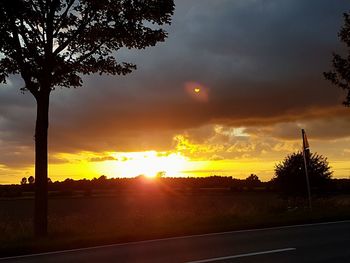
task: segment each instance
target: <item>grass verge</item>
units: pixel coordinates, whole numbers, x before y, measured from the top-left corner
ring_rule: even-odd
[[[139,193],[109,197],[69,198],[49,199],[49,237],[41,239],[34,239],[32,231],[32,216],[33,200],[0,200],[0,233],[0,256],[6,256],[17,255],[117,243],[169,237],[235,230],[319,222],[343,220],[350,219],[350,195],[346,195],[314,200],[312,212],[303,206],[290,208],[287,201],[280,199],[276,194],[268,193],[218,193],[194,194],[160,193]]]

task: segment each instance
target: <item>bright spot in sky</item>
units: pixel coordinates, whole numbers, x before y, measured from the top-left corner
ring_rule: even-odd
[[[123,153],[123,157],[116,155],[117,160],[123,160],[115,162],[115,165],[113,175],[120,175],[124,177],[133,177],[139,175],[144,175],[148,177],[155,177],[159,172],[164,172],[166,176],[174,177],[175,176],[179,176],[180,172],[186,168],[188,162],[187,158],[186,158],[179,153],[167,153],[152,151],[143,152]]]
[[[208,102],[209,98],[209,89],[202,84],[196,82],[192,82],[192,81],[190,82],[186,82],[184,86],[185,88],[186,93],[195,100],[201,102]]]

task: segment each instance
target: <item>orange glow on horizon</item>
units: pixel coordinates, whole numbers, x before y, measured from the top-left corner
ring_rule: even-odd
[[[149,178],[154,178],[160,173],[167,177],[203,177],[215,175],[226,176],[231,176],[244,179],[252,173],[258,174],[261,180],[271,180],[273,173],[274,161],[264,162],[257,160],[234,160],[230,159],[216,160],[194,159],[186,156],[178,151],[170,152],[144,151],[146,152],[106,152],[102,154],[87,152],[74,155],[68,154],[62,154],[60,157],[70,161],[66,163],[54,164],[50,164],[50,175],[53,180],[63,180],[66,178],[78,179],[85,178],[90,179],[104,175],[109,178],[116,177],[123,177],[130,178],[143,175]],[[200,150],[196,148],[192,151]],[[58,174],[60,178],[56,178]]]
[[[129,178],[141,175],[148,177],[155,177],[157,174],[162,173],[166,176],[173,177],[181,176],[183,170],[191,169],[190,160],[179,153],[171,152],[144,151],[146,152],[106,152],[102,154],[98,154],[89,152],[84,152],[77,154],[61,154],[57,155],[57,159],[66,160],[70,160],[65,163],[51,164],[50,167],[50,174],[54,173],[63,176],[73,178],[85,178],[89,179],[103,175],[105,175],[110,178],[113,177],[125,177]]]
[[[104,175],[110,178],[129,178],[144,175],[149,178],[154,178],[159,172],[163,172],[166,177],[204,177],[216,175],[223,176],[231,176],[235,178],[245,179],[252,173],[257,174],[261,180],[266,181],[271,180],[274,174],[275,159],[231,159],[215,160],[193,159],[186,157],[178,152],[165,152],[147,151],[145,152],[108,152],[102,153],[82,152],[75,154],[59,154],[54,157],[61,160],[57,162],[51,162],[49,166],[49,177],[54,181],[62,181],[68,178],[76,180],[85,178],[90,179]],[[19,183],[22,177],[28,177],[34,174],[34,166],[24,168],[11,170],[1,167],[1,169],[5,169],[8,176],[3,178],[2,184]],[[345,159],[344,161],[329,162],[335,172],[333,178],[347,178],[350,173],[349,162]],[[102,161],[96,161],[99,157]]]
[[[64,181],[67,177],[75,180],[99,178],[102,174],[110,178],[130,178],[143,175],[149,178],[153,178],[160,174],[167,177],[204,177],[216,175],[221,176],[231,176],[235,178],[244,179],[253,173],[258,175],[262,181],[268,181],[273,178],[275,165],[281,161],[287,153],[295,151],[295,145],[293,141],[288,143],[282,142],[274,145],[270,153],[262,150],[259,155],[250,154],[255,152],[255,141],[246,132],[244,128],[237,128],[224,131],[220,126],[216,126],[215,134],[221,135],[217,138],[222,139],[222,135],[228,134],[241,139],[233,143],[229,147],[223,148],[221,141],[197,142],[188,135],[180,134],[174,136],[174,147],[169,151],[117,152],[97,152],[85,151],[74,153],[58,153],[50,155],[49,166],[49,176],[52,181]],[[11,168],[0,164],[0,170],[4,175],[1,179],[2,184],[19,183],[22,178],[35,175],[33,165],[25,167]],[[349,178],[350,173],[349,162],[346,158],[340,159],[330,158],[330,165],[334,173],[333,178]],[[249,139],[253,141],[249,145]]]

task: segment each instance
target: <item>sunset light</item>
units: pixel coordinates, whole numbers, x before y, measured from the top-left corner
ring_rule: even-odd
[[[55,156],[55,160],[60,160],[58,163],[49,165],[53,180],[61,180],[65,178],[85,178],[90,179],[104,175],[109,178],[118,177],[124,177],[129,178],[141,175],[149,177],[154,177],[158,174],[162,174],[162,176],[175,177],[184,176],[183,171],[194,169],[189,158],[185,157],[181,153],[171,152],[143,151],[145,152],[107,152],[100,154],[89,152],[82,152],[78,154],[60,154]]]
[[[117,172],[127,177],[133,177],[139,175],[144,175],[150,177],[155,177],[159,173],[164,173],[164,175],[172,177],[177,176],[182,170],[186,169],[187,162],[186,158],[179,154],[175,153],[165,153],[153,151],[148,151],[146,152],[139,152],[129,153],[123,154],[124,160],[117,161],[116,166]]]
[[[336,36],[342,25],[341,14],[349,9],[347,1],[315,5],[312,13],[308,1],[268,4],[263,1],[209,1],[204,6],[201,0],[190,1],[178,1],[174,11],[172,5],[164,5],[154,14],[165,16],[157,19],[145,12],[121,25],[138,22],[146,27],[134,33],[126,29],[131,38],[116,44],[120,39],[105,35],[105,31],[97,34],[103,41],[83,30],[80,37],[70,39],[73,29],[60,20],[51,22],[57,27],[49,46],[44,45],[46,26],[39,24],[45,20],[27,21],[38,25],[27,25],[21,20],[28,17],[13,13],[11,18],[17,17],[18,37],[21,47],[0,40],[0,59],[0,149],[0,184],[18,184],[24,177],[37,176],[39,171],[53,180],[78,179],[90,179],[104,175],[108,178],[146,176],[153,177],[161,173],[169,177],[202,177],[214,175],[231,176],[242,179],[255,172],[264,182],[274,178],[275,167],[284,157],[301,149],[300,129],[307,130],[312,152],[326,156],[333,169],[335,178],[350,178],[350,120],[349,109],[342,106],[343,90],[331,88],[334,83],[325,80],[323,73],[331,71],[332,51],[339,51],[339,40]],[[52,45],[55,64],[48,67],[52,72],[43,72],[44,50]],[[111,13],[100,11],[91,23],[97,31],[105,27],[95,25],[113,18],[96,19]],[[50,106],[39,111],[48,117],[48,123],[36,122],[38,105]],[[69,2],[85,5],[88,1],[59,1],[55,8],[59,9]],[[7,19],[3,19],[0,27],[12,40],[13,32],[7,32]],[[6,57],[14,52],[28,56],[16,61]],[[68,5],[66,11],[80,21],[82,17]],[[5,7],[14,1],[2,1],[0,12],[4,12],[1,17],[6,17]],[[291,32],[281,29],[290,27],[290,21],[300,21]],[[54,10],[58,16],[48,16],[54,20],[65,14],[63,10]],[[41,80],[37,76],[54,76],[53,79]],[[41,83],[49,83],[47,87],[40,87]],[[24,68],[32,69],[27,72],[20,72]],[[154,38],[146,36],[154,31]],[[324,20],[324,9],[329,13]],[[311,27],[325,30],[307,30]],[[142,2],[145,7],[156,11]],[[37,98],[44,100],[38,104]],[[30,5],[22,8],[35,8]],[[124,13],[117,9],[116,14]],[[137,48],[149,50],[144,52]]]
[[[330,262],[350,262],[349,244],[350,213],[350,108],[350,84],[350,1],[304,0],[205,1],[201,0],[104,1],[82,0],[0,0],[0,262],[24,262],[213,262],[245,259],[250,262],[312,262],[320,258]]]

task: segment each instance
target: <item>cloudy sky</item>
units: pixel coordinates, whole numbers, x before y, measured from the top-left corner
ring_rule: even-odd
[[[137,70],[126,76],[107,76],[92,75],[84,78],[84,86],[77,89],[57,89],[52,93],[50,113],[50,177],[55,180],[99,177],[102,173],[109,177],[151,174],[165,170],[169,176],[189,176],[228,175],[243,179],[253,172],[265,181],[272,178],[275,164],[283,160],[285,156],[301,148],[301,128],[306,129],[312,151],[327,156],[335,176],[348,178],[350,174],[350,110],[340,105],[346,94],[323,79],[322,73],[331,68],[331,53],[344,51],[336,36],[342,24],[342,13],[350,10],[350,2],[340,0],[175,0],[176,8],[172,25],[167,27],[169,38],[155,47],[139,51],[122,51],[116,55],[122,61],[137,63]],[[0,183],[16,183],[24,176],[33,175],[34,145],[35,101],[31,94],[19,92],[24,82],[17,76],[11,76],[7,85],[0,86]]]

